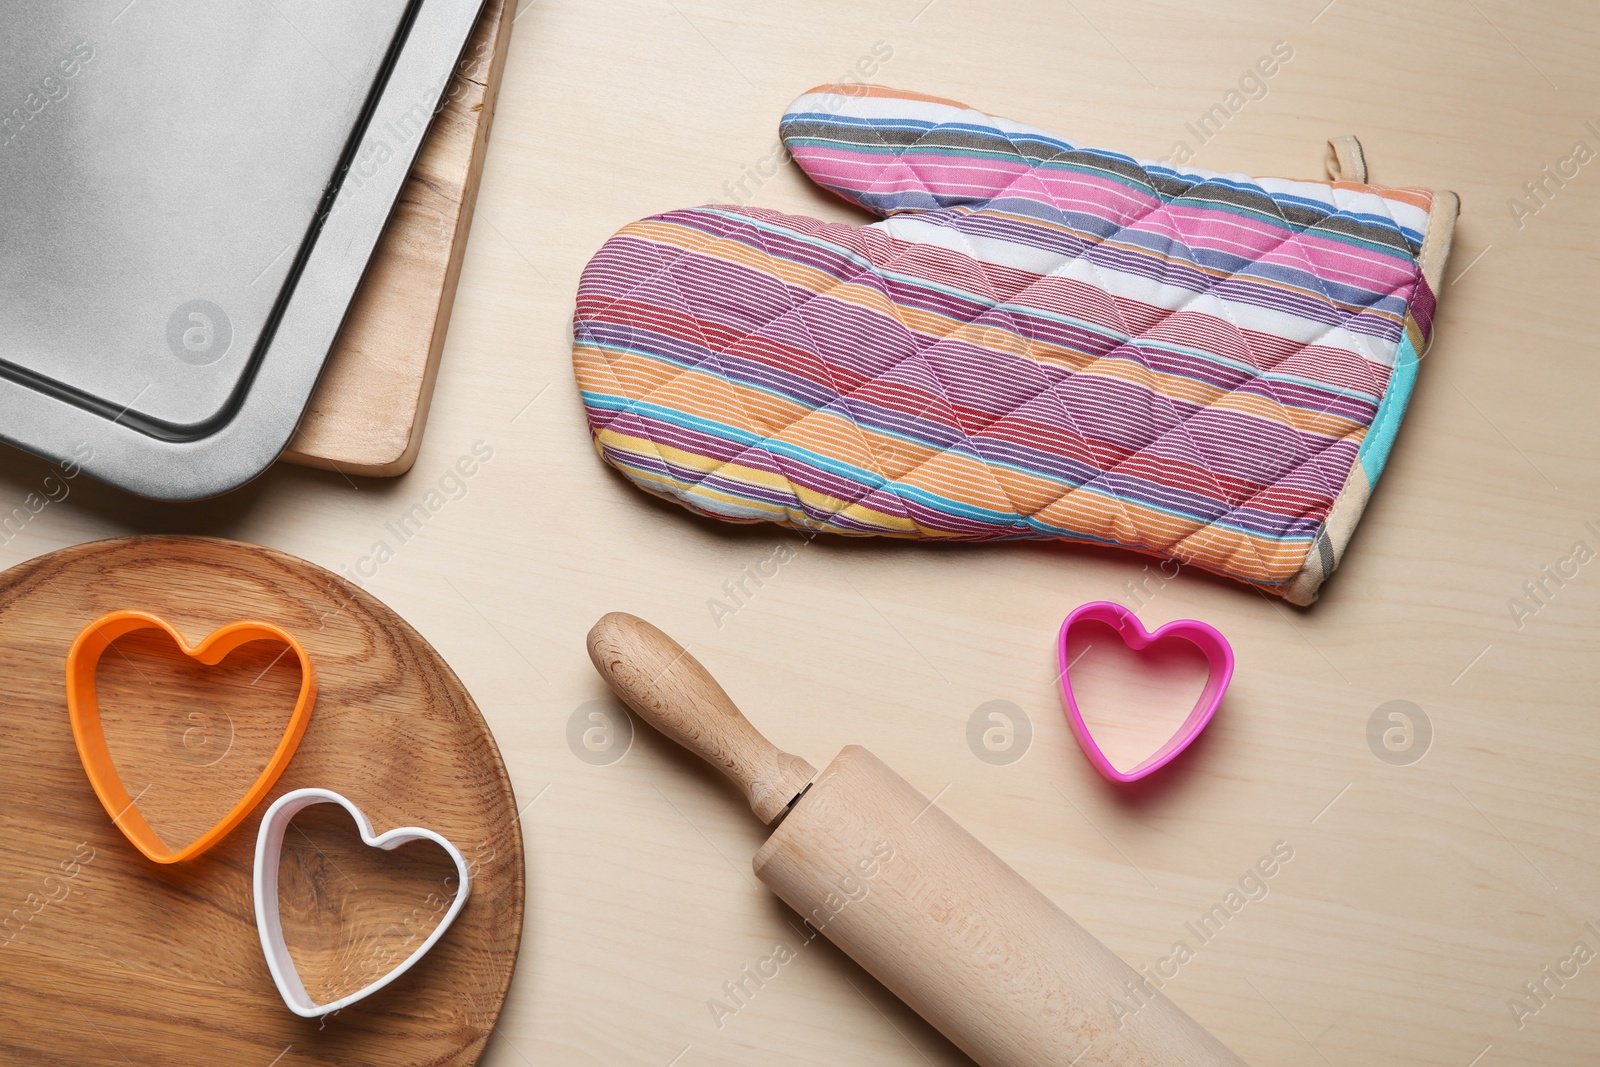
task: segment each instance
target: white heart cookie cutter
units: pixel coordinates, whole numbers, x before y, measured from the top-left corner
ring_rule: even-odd
[[[467,863],[459,849],[438,833],[421,827],[400,827],[375,836],[370,820],[348,798],[328,789],[304,788],[287,793],[274,802],[263,817],[258,834],[254,866],[254,899],[257,924],[265,958],[277,987],[287,1006],[300,1017],[316,1018],[338,1011],[377,992],[407,972],[445,933],[464,906],[470,891],[470,876]],[[293,817],[307,807],[324,803],[338,803],[353,817],[365,845],[388,850],[422,838],[443,847],[456,867],[459,887],[447,911],[422,944],[392,970],[356,992],[324,1005],[312,1001],[289,953],[282,930],[278,899],[278,878],[283,840]]]

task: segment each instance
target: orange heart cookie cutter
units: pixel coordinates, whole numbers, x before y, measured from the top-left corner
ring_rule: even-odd
[[[74,739],[88,779],[112,820],[144,855],[157,863],[170,864],[187,860],[209,849],[240,823],[271,789],[292,757],[305,732],[317,694],[317,680],[309,657],[298,641],[281,627],[257,620],[237,621],[215,630],[196,646],[190,646],[177,629],[161,617],[144,611],[118,610],[94,620],[79,633],[68,652],[66,667],[67,706]],[[143,628],[164,631],[187,657],[207,666],[215,666],[241,645],[262,640],[284,645],[297,656],[301,669],[301,684],[289,724],[266,767],[224,817],[189,845],[172,851],[140,813],[119,776],[105,740],[96,693],[96,675],[101,657],[119,637]]]

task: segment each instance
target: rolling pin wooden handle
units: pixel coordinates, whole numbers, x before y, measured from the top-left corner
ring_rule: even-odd
[[[617,695],[654,728],[713,765],[741,789],[755,814],[765,823],[773,822],[818,773],[806,760],[779,750],[753,727],[707,670],[674,640],[649,623],[626,613],[614,612],[602,617],[589,632],[587,643],[591,662]]]

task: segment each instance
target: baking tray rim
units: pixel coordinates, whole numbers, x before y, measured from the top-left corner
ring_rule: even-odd
[[[299,423],[349,307],[425,137],[425,130],[395,151],[381,131],[425,104],[431,119],[481,12],[484,0],[416,0],[355,146],[346,154],[339,189],[327,205],[269,335],[242,383],[231,414],[208,432],[187,436],[136,426],[124,410],[111,416],[109,406],[79,404],[0,375],[0,440],[144,497],[178,501],[202,499],[234,490],[265,471],[283,452]],[[380,142],[394,154],[380,172],[357,183],[348,182],[348,164],[378,150]]]

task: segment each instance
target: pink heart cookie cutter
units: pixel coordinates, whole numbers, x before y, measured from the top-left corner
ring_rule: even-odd
[[[1058,639],[1058,658],[1065,710],[1070,727],[1089,760],[1103,776],[1115,782],[1128,783],[1142,779],[1172,761],[1196,739],[1216,713],[1232,677],[1235,661],[1230,644],[1216,628],[1196,620],[1176,620],[1165,624],[1152,633],[1145,629],[1134,613],[1117,603],[1101,601],[1082,605],[1067,616],[1060,629]],[[1171,738],[1147,758],[1125,772],[1113,765],[1093,738],[1084,719],[1071,686],[1067,648],[1069,635],[1074,627],[1085,622],[1098,622],[1115,630],[1131,650],[1139,652],[1167,639],[1185,640],[1199,650],[1208,662],[1208,680],[1192,711]]]

